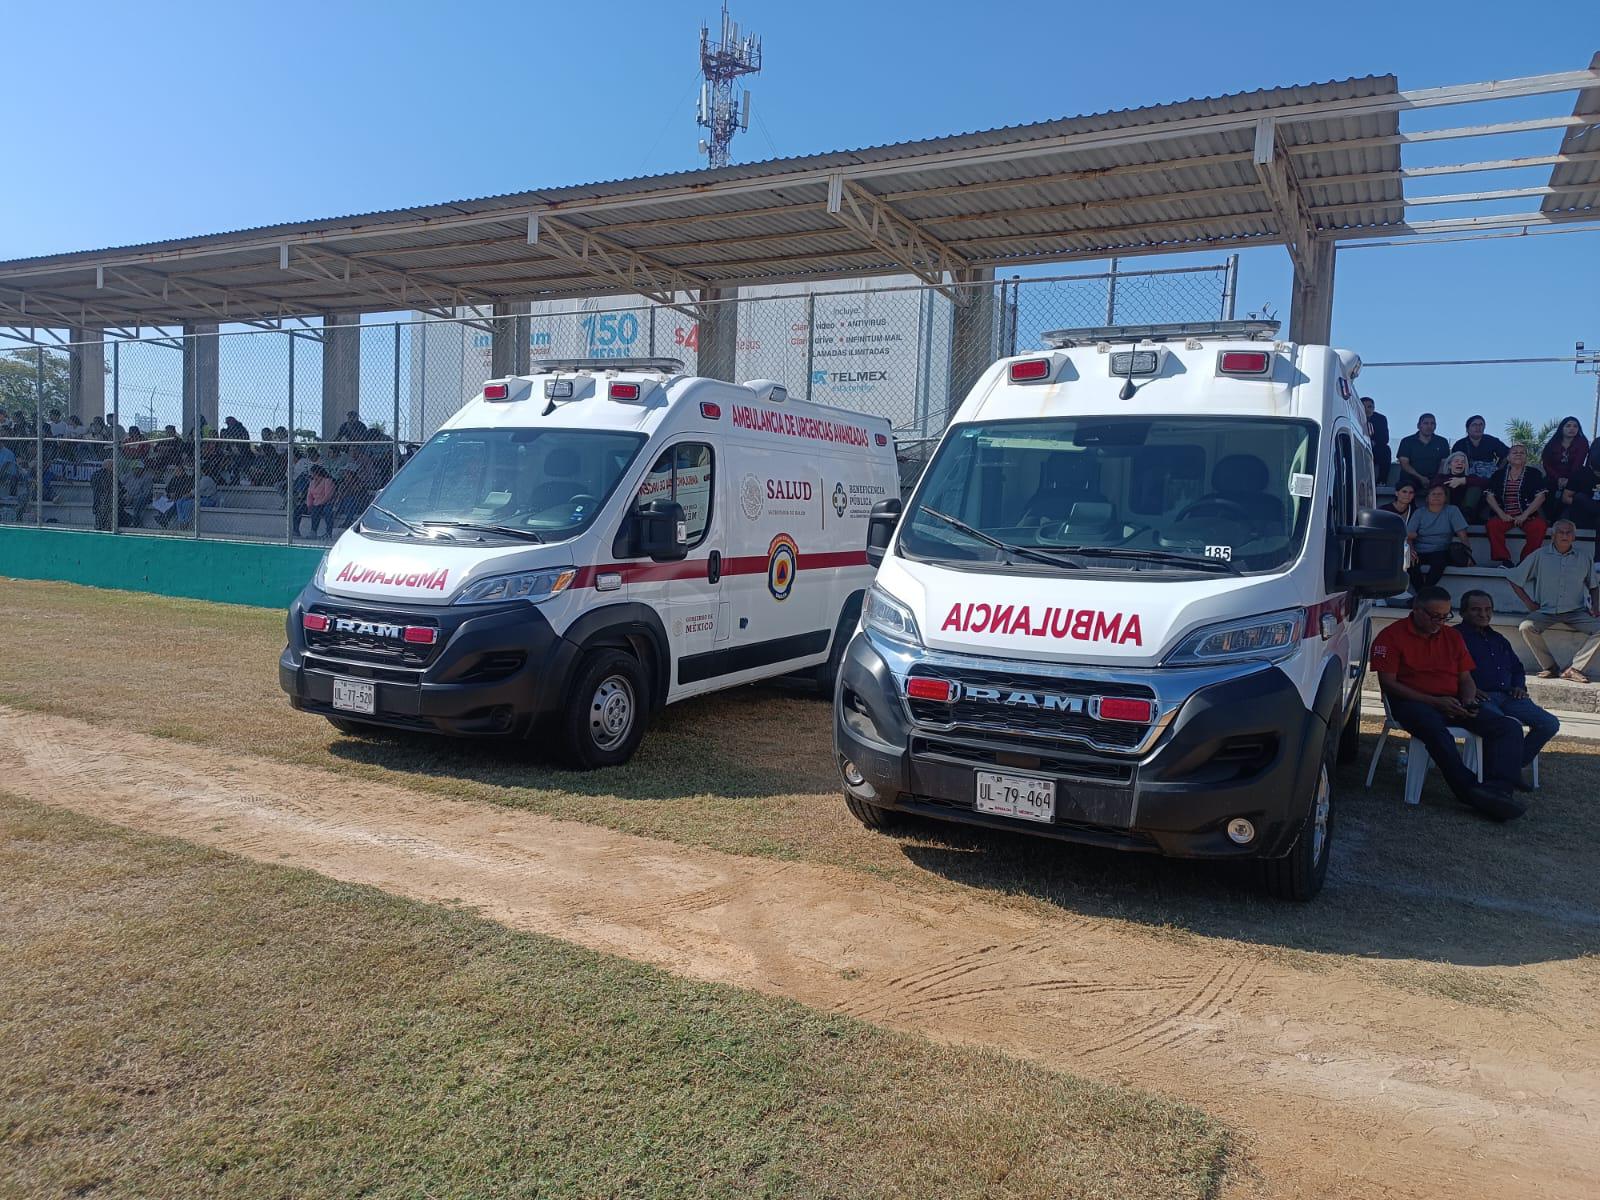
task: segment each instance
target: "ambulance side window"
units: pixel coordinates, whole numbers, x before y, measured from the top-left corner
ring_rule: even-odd
[[[1350,544],[1338,535],[1338,527],[1352,525],[1355,517],[1354,500],[1354,459],[1351,436],[1342,430],[1337,437],[1334,456],[1335,478],[1330,497],[1329,559],[1327,584],[1330,590],[1336,587],[1339,571],[1351,567],[1352,551]]]
[[[703,443],[680,443],[663,452],[652,467],[640,488],[637,503],[658,499],[676,500],[683,507],[689,548],[696,546],[705,538],[710,522],[714,492],[714,455],[711,447]]]

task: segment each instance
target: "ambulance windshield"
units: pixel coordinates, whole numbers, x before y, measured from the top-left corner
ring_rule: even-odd
[[[1315,491],[1316,426],[1286,419],[1131,416],[1000,421],[957,426],[939,449],[906,513],[899,550],[909,558],[986,567],[1001,565],[1048,571],[1052,556],[1066,569],[1161,571],[1267,571],[1287,566],[1303,542]]]
[[[497,527],[504,537],[556,542],[579,534],[593,522],[646,440],[643,434],[562,428],[504,429],[441,431],[415,454],[362,517],[362,531],[399,536],[417,536],[431,526],[467,526],[491,534]]]

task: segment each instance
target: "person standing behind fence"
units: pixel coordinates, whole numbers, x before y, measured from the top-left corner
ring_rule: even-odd
[[[332,536],[332,504],[335,492],[335,481],[321,464],[310,467],[306,501],[306,508],[310,525],[309,537]],[[296,535],[300,536],[296,519]],[[318,534],[319,525],[323,532]]]
[[[1376,410],[1374,399],[1368,395],[1361,400],[1366,415],[1368,432],[1371,442],[1377,483],[1381,486],[1388,485],[1392,464],[1392,455],[1387,417]]]
[[[1576,526],[1566,518],[1552,524],[1552,543],[1525,559],[1508,581],[1532,614],[1518,626],[1524,640],[1540,666],[1539,678],[1556,678],[1556,663],[1543,635],[1552,627],[1564,627],[1587,637],[1569,667],[1559,673],[1560,678],[1585,685],[1591,682],[1586,672],[1600,649],[1600,594],[1595,585],[1593,552],[1576,544]]]
[[[1510,568],[1516,565],[1511,557],[1506,538],[1511,529],[1519,529],[1524,535],[1523,558],[1536,551],[1543,543],[1547,527],[1546,520],[1540,513],[1548,498],[1545,482],[1538,469],[1527,466],[1528,449],[1520,444],[1509,447],[1507,460],[1490,482],[1485,501],[1491,515],[1485,523],[1492,559],[1501,566]]]
[[[1562,515],[1561,493],[1567,489],[1572,478],[1586,462],[1591,447],[1576,416],[1565,417],[1543,449],[1541,463],[1552,496],[1545,506],[1546,520],[1553,520]]]
[[[1466,520],[1459,509],[1448,503],[1446,489],[1442,486],[1434,486],[1428,490],[1426,507],[1414,508],[1407,520],[1407,540],[1414,553],[1414,563],[1408,570],[1413,592],[1420,594],[1421,590],[1437,585],[1449,565],[1466,566],[1472,563]]]

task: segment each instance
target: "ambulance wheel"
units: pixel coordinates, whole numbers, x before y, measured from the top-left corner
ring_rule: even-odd
[[[885,809],[862,801],[846,793],[844,798],[847,809],[866,828],[881,832],[893,829],[904,823],[904,814],[894,810]]]
[[[817,668],[816,681],[819,692],[824,698],[832,700],[844,655],[860,618],[862,606],[862,596],[858,594],[850,597],[843,608],[833,638],[828,659],[825,664]]]
[[[1338,750],[1331,734],[1325,741],[1318,770],[1306,801],[1306,811],[1293,848],[1284,858],[1265,860],[1262,865],[1264,887],[1274,898],[1304,902],[1312,899],[1321,891],[1326,877],[1334,827],[1333,780]]]
[[[329,716],[326,718],[329,724],[340,733],[357,736],[367,735],[371,732],[371,728],[361,723],[337,717]]]
[[[648,693],[645,672],[636,658],[622,650],[600,649],[585,656],[577,670],[562,721],[562,744],[569,762],[582,770],[619,765],[632,757],[645,732],[648,714]]]
[[[1360,730],[1362,703],[1361,693],[1358,691],[1340,737],[1337,760],[1342,766],[1358,761],[1360,748]]]

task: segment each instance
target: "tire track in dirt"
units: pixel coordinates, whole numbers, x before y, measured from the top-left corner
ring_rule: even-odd
[[[1215,939],[1175,941],[1112,920],[1039,914],[968,890],[918,890],[833,868],[735,857],[474,802],[457,802],[317,771],[0,707],[0,788],[126,825],[431,901],[465,904],[509,925],[565,938],[702,979],[741,985],[950,1041],[989,1045],[1085,1075],[1143,1086],[1190,1100],[1243,1131],[1259,1181],[1240,1171],[1229,1183],[1236,1195],[1425,1197],[1588,1196],[1600,1165],[1600,1042],[1591,1015],[1541,1016],[1476,1010],[1389,988],[1338,968],[1314,976],[1270,965],[1246,948]]]

